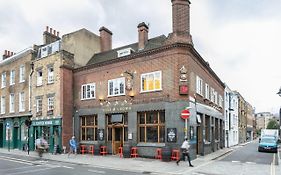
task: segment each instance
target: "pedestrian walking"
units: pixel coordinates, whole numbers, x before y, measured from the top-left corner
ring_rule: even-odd
[[[47,142],[43,137],[42,135],[42,137],[35,140],[36,147],[36,151],[37,151],[40,158],[42,158],[44,151],[45,151],[47,150],[49,146]]]
[[[182,159],[184,161],[186,160],[186,156],[187,157],[189,164],[190,167],[193,167],[193,164],[192,166],[191,161],[189,153],[189,149],[190,147],[187,137],[185,137],[185,139],[181,146],[181,149],[182,155],[181,159],[177,160],[176,164],[179,165],[179,163]]]
[[[74,154],[76,155],[77,153],[77,143],[75,139],[75,136],[72,136],[72,137],[69,141],[70,150],[68,154],[68,158],[72,152]]]

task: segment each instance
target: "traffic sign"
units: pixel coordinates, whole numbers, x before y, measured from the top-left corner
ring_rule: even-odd
[[[181,111],[181,118],[184,119],[188,119],[190,115],[190,111],[186,109],[185,109]]]

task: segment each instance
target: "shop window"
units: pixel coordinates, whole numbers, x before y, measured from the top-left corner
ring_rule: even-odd
[[[163,111],[151,111],[149,112],[139,112],[138,115],[138,136],[139,142],[161,143],[165,142],[165,112]]]
[[[211,117],[207,116],[205,118],[205,141],[211,142],[210,141],[210,118]]]
[[[80,122],[81,126],[80,129],[81,137],[81,141],[96,141],[98,137],[97,136],[97,132],[98,124],[97,115],[92,115],[94,116],[84,116],[80,117]]]
[[[162,72],[160,71],[155,71],[157,72],[153,72],[142,74],[141,75],[141,92],[148,92],[153,91],[162,90]]]

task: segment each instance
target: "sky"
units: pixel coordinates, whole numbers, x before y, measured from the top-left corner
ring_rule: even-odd
[[[267,112],[278,113],[281,103],[281,98],[276,94],[281,86],[281,58],[280,54],[281,28],[281,0],[191,0],[190,12],[191,20],[191,32],[195,48],[220,78],[224,82],[233,90],[239,91],[246,101],[254,107],[256,112]],[[142,22],[149,24],[149,38],[155,37],[163,34],[167,36],[172,30],[172,9],[170,0],[53,0],[0,0],[0,52],[4,53],[4,50],[9,50],[14,52],[18,52],[35,44],[42,44],[43,40],[43,33],[46,27],[49,26],[60,32],[60,36],[80,29],[85,28],[97,34],[100,27],[105,26],[113,32],[113,48],[136,42],[138,36],[137,29],[137,25]]]

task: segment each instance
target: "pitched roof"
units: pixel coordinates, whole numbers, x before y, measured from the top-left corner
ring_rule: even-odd
[[[117,48],[104,52],[99,53],[94,55],[93,56],[89,61],[86,65],[90,65],[100,63],[118,58],[117,51],[124,49],[129,48],[133,49],[134,51],[131,55],[144,51],[156,48],[163,46],[167,38],[165,35],[162,35],[157,37],[149,39],[145,46],[145,48],[141,50],[138,50],[138,43],[135,43],[124,46]]]

